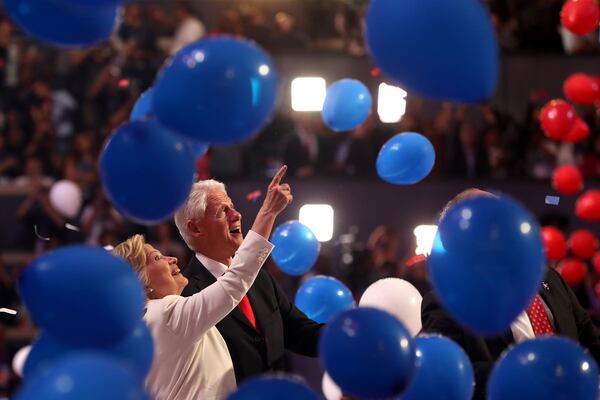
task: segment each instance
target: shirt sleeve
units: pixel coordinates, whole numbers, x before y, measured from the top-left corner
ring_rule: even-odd
[[[175,333],[190,339],[199,338],[226,316],[237,306],[252,285],[260,269],[271,252],[274,246],[264,238],[250,230],[233,259],[230,268],[214,283],[190,297],[180,297],[178,302],[168,303],[165,310],[167,327]]]

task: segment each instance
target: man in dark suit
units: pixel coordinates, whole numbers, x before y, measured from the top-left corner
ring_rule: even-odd
[[[282,370],[284,366],[284,350],[287,349],[306,356],[316,357],[320,331],[323,326],[311,320],[291,302],[268,272],[262,270],[245,298],[229,315],[216,325],[227,345],[232,361],[238,385],[246,379],[268,371]],[[188,286],[184,289],[183,296],[189,296],[202,290],[212,283],[227,270],[233,256],[242,242],[241,215],[235,209],[231,200],[227,195],[223,183],[212,180],[198,182],[194,185],[186,203],[175,214],[175,222],[183,238],[195,255],[182,273],[189,279]],[[281,184],[268,190],[290,190],[289,185]],[[260,209],[259,213],[269,211]]]
[[[600,364],[600,334],[566,282],[555,270],[548,268],[538,294],[537,301],[539,305],[537,313],[547,322],[545,332],[543,326],[538,325],[538,322],[532,323],[529,317],[533,303],[512,324],[509,330],[499,337],[485,338],[470,332],[453,319],[440,303],[433,290],[426,294],[422,302],[422,333],[439,333],[450,338],[456,342],[465,350],[473,365],[476,383],[474,399],[485,399],[486,383],[495,363],[501,355],[510,345],[545,334],[552,334],[565,336],[574,340],[589,350],[594,359]],[[469,189],[450,201],[443,211],[441,219],[447,210],[463,199],[481,195],[492,195],[477,189]]]

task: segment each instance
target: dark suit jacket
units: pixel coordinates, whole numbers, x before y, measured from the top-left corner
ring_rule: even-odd
[[[290,301],[269,273],[261,270],[247,295],[253,310],[259,331],[253,327],[238,306],[216,326],[225,340],[231,356],[238,385],[248,378],[271,370],[282,370],[284,366],[284,348],[309,357],[316,357],[318,353],[318,343],[320,331],[323,326],[310,319]],[[200,291],[216,281],[215,277],[197,260],[194,256],[182,274],[190,280],[182,295],[189,296]]]
[[[422,306],[422,332],[439,333],[452,339],[460,345],[468,355],[473,365],[476,383],[474,399],[485,399],[485,385],[496,361],[507,347],[515,342],[510,330],[499,337],[486,339],[468,332],[452,319],[442,307],[431,290],[423,299]],[[539,293],[552,313],[554,320],[555,333],[575,340],[588,349],[596,361],[600,363],[600,334],[590,319],[586,311],[582,308],[571,289],[558,273],[552,269],[548,269],[542,288]]]

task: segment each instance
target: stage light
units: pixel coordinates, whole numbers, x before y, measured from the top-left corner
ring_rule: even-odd
[[[326,93],[326,82],[324,78],[320,77],[298,77],[293,80],[291,84],[292,108],[295,111],[305,112],[312,111],[314,112],[323,110],[322,109]]]
[[[385,83],[380,83],[378,91],[378,100],[377,111],[381,122],[386,123],[394,123],[399,122],[406,112],[406,98],[408,94],[406,91],[396,86],[389,85]]]
[[[334,211],[331,205],[325,204],[305,204],[300,208],[299,215],[299,221],[311,229],[319,242],[325,242],[331,240],[333,233]]]
[[[416,255],[422,255],[427,256],[431,253],[431,249],[437,232],[437,225],[419,225],[414,229],[413,234],[415,235],[417,246],[415,252]]]

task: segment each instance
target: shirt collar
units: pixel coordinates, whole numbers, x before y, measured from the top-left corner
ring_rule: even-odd
[[[199,262],[216,278],[218,278],[224,274],[228,269],[226,265],[222,263],[212,259],[200,253],[196,253],[195,255]]]

